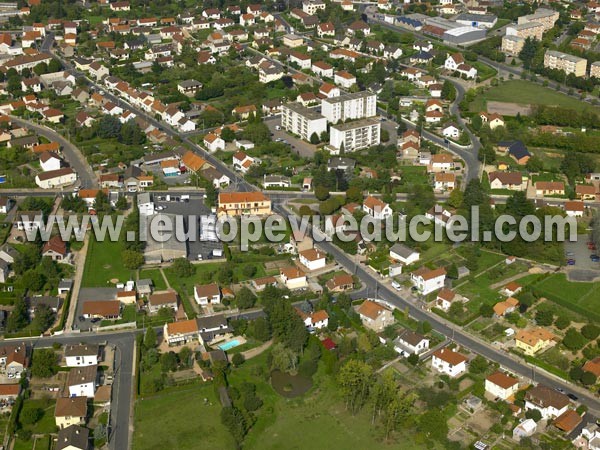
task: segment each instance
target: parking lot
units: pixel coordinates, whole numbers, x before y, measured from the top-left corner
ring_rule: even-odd
[[[569,272],[569,278],[578,281],[585,281],[595,277],[600,276],[600,262],[593,262],[589,255],[598,254],[598,251],[590,250],[587,244],[589,240],[588,235],[579,235],[577,242],[565,242],[564,246],[565,250],[565,257],[569,260],[574,260],[574,265],[567,265]]]
[[[212,258],[213,249],[222,250],[222,243],[217,241],[211,230],[207,230],[207,221],[202,222],[201,216],[209,216],[213,214],[210,208],[205,205],[202,196],[192,196],[188,199],[182,201],[181,195],[171,194],[172,195],[155,196],[154,201],[157,209],[161,208],[160,212],[182,216],[186,232],[190,231],[191,226],[190,221],[190,216],[193,216],[196,221],[195,228],[191,229],[192,233],[186,244],[188,259],[194,261],[199,259],[198,255],[202,255],[203,260]]]
[[[298,138],[288,133],[284,130],[278,130],[275,128],[280,126],[281,120],[280,115],[265,118],[265,122],[273,135],[271,140],[275,141],[278,139],[285,141],[289,144],[292,151],[303,157],[312,157],[317,150],[317,146],[313,145]]]

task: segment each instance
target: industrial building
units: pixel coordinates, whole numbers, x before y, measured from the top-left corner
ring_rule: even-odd
[[[480,14],[462,13],[455,18],[456,22],[463,25],[471,26],[477,28],[484,28],[489,29],[495,26],[497,22],[497,17],[492,14]]]

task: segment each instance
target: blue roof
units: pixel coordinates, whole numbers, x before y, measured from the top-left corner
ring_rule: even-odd
[[[417,59],[424,60],[428,60],[433,58],[433,56],[431,53],[424,51],[420,51],[416,56]]]
[[[414,27],[421,27],[423,23],[417,20],[406,17],[398,17],[398,21],[404,23],[405,23]]]

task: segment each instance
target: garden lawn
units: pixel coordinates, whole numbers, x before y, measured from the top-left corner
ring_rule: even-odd
[[[154,290],[158,291],[167,289],[167,286],[163,277],[159,269],[145,269],[140,271],[139,279],[151,279],[154,287]]]
[[[596,321],[600,321],[600,282],[571,282],[566,279],[566,274],[558,273],[550,276],[534,284],[535,290],[542,295],[564,307],[589,318]]]
[[[121,256],[122,246],[120,241],[113,242],[107,239],[101,242],[96,241],[92,236],[90,239],[82,282],[82,287],[107,287],[112,279],[117,279],[121,282],[125,282],[132,276],[131,272],[123,266]]]
[[[220,418],[221,406],[213,388],[212,384],[195,384],[163,391],[154,396],[137,400],[135,407],[135,429],[133,439],[133,450],[160,450],[167,449],[190,450],[201,448],[224,449],[234,449],[235,445],[232,437],[221,423]]]
[[[511,81],[501,82],[498,86],[492,87],[479,97],[476,102],[479,106],[481,102],[490,101],[498,101],[529,105],[559,105],[566,108],[574,109],[579,111],[594,110],[598,112],[599,109],[576,99],[529,81],[521,80],[509,80]]]

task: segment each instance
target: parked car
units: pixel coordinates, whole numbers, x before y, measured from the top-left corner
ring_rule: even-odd
[[[589,256],[591,257],[590,258],[592,262],[600,262],[600,256],[596,255],[597,254],[593,254]]]
[[[576,261],[573,259],[568,259],[567,261],[567,265],[573,266],[574,264],[575,266]]]

